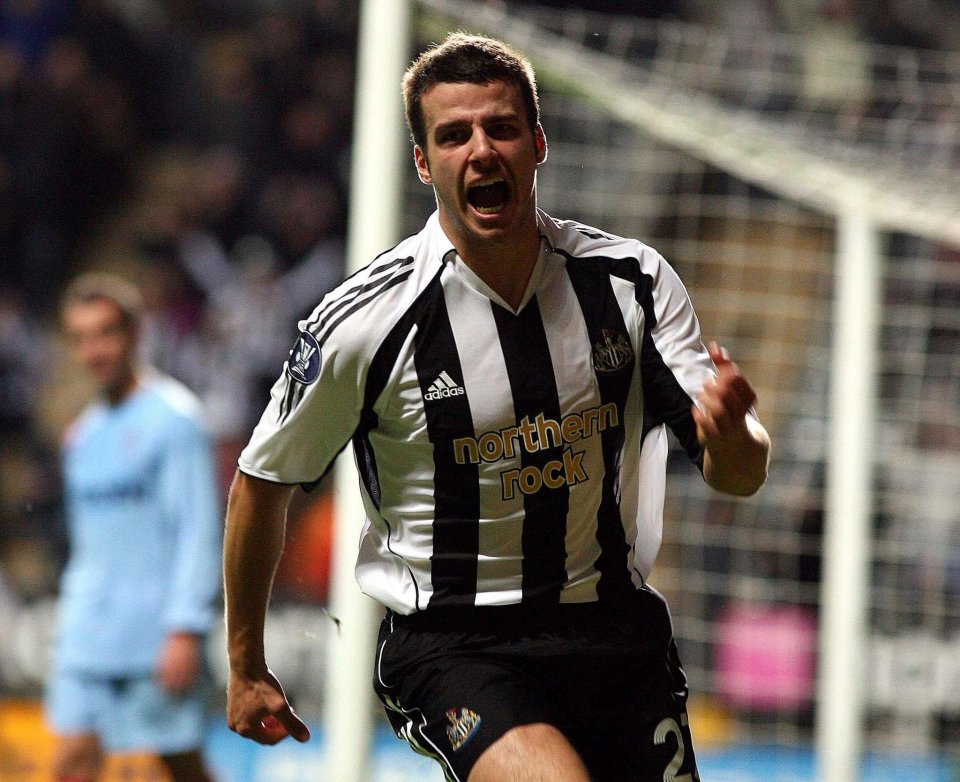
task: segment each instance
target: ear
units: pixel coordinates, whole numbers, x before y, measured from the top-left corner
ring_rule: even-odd
[[[419,145],[414,146],[414,157],[418,176],[421,182],[428,185],[432,185],[432,178],[430,174],[428,161],[426,155]]]
[[[544,131],[541,125],[538,122],[535,134],[536,158],[536,162],[538,165],[546,161],[548,154],[548,147]]]

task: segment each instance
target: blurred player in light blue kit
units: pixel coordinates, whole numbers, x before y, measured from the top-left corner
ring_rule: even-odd
[[[204,637],[217,617],[221,554],[221,510],[211,445],[203,428],[197,399],[180,383],[138,362],[141,301],[137,287],[111,275],[87,274],[74,281],[65,294],[62,309],[63,324],[75,359],[94,381],[101,394],[72,425],[65,439],[63,457],[70,554],[61,585],[61,612],[47,697],[47,717],[59,740],[55,758],[56,782],[94,782],[108,752],[134,750],[158,753],[175,782],[209,782],[201,751],[208,680],[203,658]]]

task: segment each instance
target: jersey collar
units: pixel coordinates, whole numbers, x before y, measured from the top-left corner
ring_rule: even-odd
[[[547,257],[552,254],[553,242],[548,230],[553,220],[538,210],[538,225],[540,233],[540,249],[536,263],[519,306],[516,311],[476,274],[458,255],[453,245],[440,226],[438,212],[434,212],[428,220],[425,227],[432,256],[463,280],[466,284],[504,309],[516,315],[523,310],[542,285],[548,268]]]

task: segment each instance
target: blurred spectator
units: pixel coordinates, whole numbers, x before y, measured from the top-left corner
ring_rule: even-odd
[[[6,38],[0,45],[0,112],[4,144],[0,148],[0,183],[4,213],[0,220],[4,280],[25,296],[30,307],[47,310],[51,290],[56,290],[69,272],[74,253],[90,223],[126,186],[135,139],[130,90],[117,77],[94,66],[104,39],[92,33],[86,41],[69,26],[82,20],[80,5],[75,15],[60,20],[41,45],[35,40],[27,47],[20,38]],[[106,25],[92,27],[102,36],[109,29]],[[57,35],[66,20],[70,34]],[[13,7],[22,9],[36,4],[14,2]]]
[[[29,314],[21,298],[13,292],[0,290],[0,438],[13,434],[28,432],[32,427],[33,403],[38,395],[44,376],[49,353],[48,344],[37,320]]]
[[[206,357],[197,364],[205,369],[206,377],[198,382],[221,437],[241,444],[257,419],[277,374],[276,357],[292,344],[296,323],[322,295],[342,279],[344,249],[341,234],[344,203],[331,179],[280,173],[268,183],[261,200],[259,224],[264,232],[241,237],[230,248],[211,231],[194,229],[183,233],[179,245],[182,261],[193,282],[203,291],[209,304],[205,317]]]
[[[31,599],[55,591],[57,564],[64,552],[59,520],[56,459],[36,436],[34,424],[35,404],[40,397],[51,354],[45,334],[15,293],[0,290],[0,571],[6,573],[7,585],[21,597]]]
[[[225,31],[209,35],[200,44],[198,67],[198,93],[191,119],[194,126],[192,137],[195,143],[203,145],[231,145],[250,152],[258,148],[262,141],[258,133],[260,123],[253,55],[256,43],[247,31]]]
[[[945,603],[935,607],[925,606],[927,630],[951,633],[957,632],[960,603],[960,509],[956,503],[960,492],[960,401],[950,379],[928,379],[920,390],[921,421],[916,430],[914,441],[906,443],[896,453],[896,462],[886,466],[892,488],[887,501],[894,519],[891,537],[903,546],[909,564],[909,587],[925,594],[944,595]]]
[[[574,9],[624,15],[632,15],[644,18],[656,19],[663,18],[683,18],[687,3],[681,0],[528,0],[530,4],[548,7]]]
[[[356,18],[356,7],[342,8],[338,19],[322,8],[338,4],[317,2],[314,15],[297,17],[277,11],[265,14],[259,25],[258,50],[258,94],[264,96],[262,108],[267,121],[261,124],[262,140],[252,156],[255,165],[262,171],[291,170],[307,173],[328,169],[345,177],[346,155],[350,142],[353,89],[354,44],[351,30]]]
[[[330,238],[343,239],[346,217],[345,200],[333,177],[321,174],[307,175],[288,172],[280,172],[271,177],[266,183],[262,192],[258,212],[258,223],[277,248],[282,268],[289,269],[309,254],[325,240]]]
[[[58,497],[58,475],[55,469],[56,455],[28,436],[4,438],[0,450],[0,569],[5,575],[9,586],[21,598],[31,600],[54,592],[65,547]]]
[[[209,148],[198,153],[190,159],[191,172],[189,185],[180,212],[180,230],[182,235],[207,234],[226,247],[231,246],[236,240],[250,231],[255,219],[255,194],[248,160],[237,146],[221,145]]]
[[[64,32],[72,11],[73,3],[68,0],[9,0],[0,5],[0,38],[31,66],[38,63],[44,55],[51,40]]]
[[[934,0],[864,0],[859,3],[859,18],[866,33],[877,43],[926,49],[936,48],[947,40],[938,28],[943,27],[945,4]]]

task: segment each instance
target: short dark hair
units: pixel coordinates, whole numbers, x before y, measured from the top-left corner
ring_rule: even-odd
[[[414,143],[426,150],[426,131],[421,104],[422,97],[430,88],[440,83],[468,83],[485,85],[495,82],[503,82],[516,85],[522,98],[530,128],[534,132],[539,122],[539,103],[534,70],[528,59],[504,43],[495,39],[459,31],[450,34],[442,43],[433,45],[417,57],[405,73],[401,83],[406,120]]]
[[[139,288],[131,282],[115,274],[97,271],[92,271],[79,275],[66,287],[61,300],[61,313],[72,305],[103,301],[110,302],[119,310],[123,327],[131,331],[138,328],[143,314],[143,299]]]

